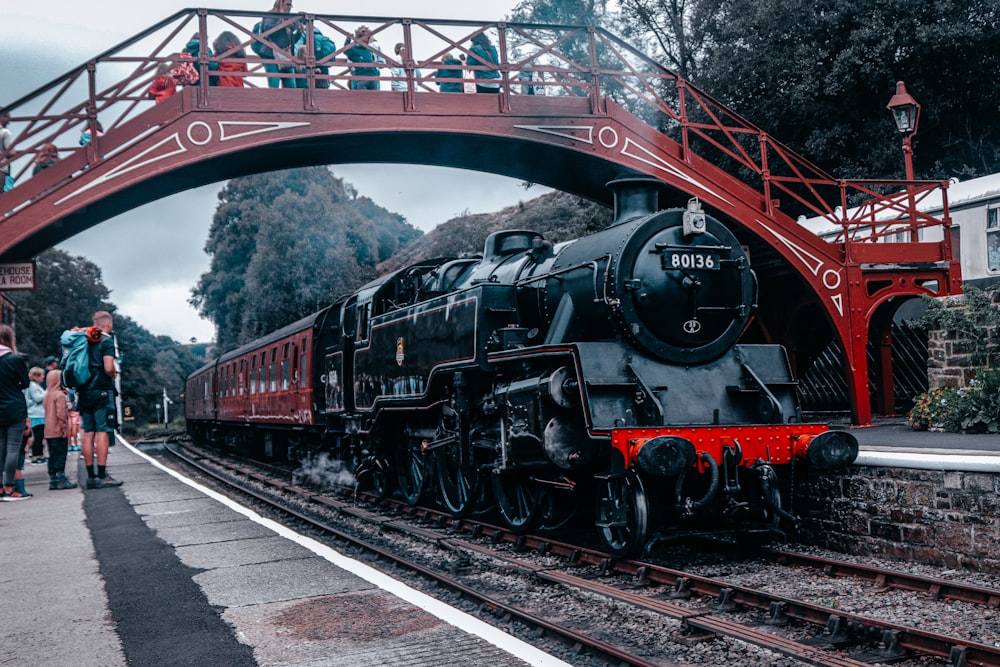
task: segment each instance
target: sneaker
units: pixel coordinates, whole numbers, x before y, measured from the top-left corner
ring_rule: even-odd
[[[98,484],[92,488],[90,485],[90,480],[87,481],[87,488],[104,489],[113,486],[120,486],[123,484],[110,475],[106,475],[103,477],[99,477],[94,481]]]
[[[4,494],[0,499],[4,502],[11,502],[25,500],[29,499],[31,496],[31,494],[23,494],[16,490],[10,494]]]
[[[86,482],[86,489],[96,489],[101,487],[100,483],[98,478],[88,478]]]

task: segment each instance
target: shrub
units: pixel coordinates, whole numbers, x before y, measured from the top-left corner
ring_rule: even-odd
[[[909,416],[909,423],[914,430],[937,430],[968,433],[1000,433],[1000,371],[989,370],[980,372],[967,388],[939,388],[917,396]]]

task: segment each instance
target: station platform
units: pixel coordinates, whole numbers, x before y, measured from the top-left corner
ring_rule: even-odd
[[[26,487],[34,496],[26,501],[0,503],[0,562],[4,562],[0,594],[5,606],[0,631],[0,664],[58,667],[163,667],[168,665],[271,666],[482,665],[567,665],[560,660],[315,541],[292,532],[167,469],[141,451],[122,441],[109,452],[108,471],[125,484],[116,488],[49,491],[46,466],[25,465]],[[72,452],[69,479],[86,478],[82,462]]]
[[[308,538],[295,533],[167,469],[140,450],[121,440],[110,452],[108,470],[125,484],[115,489],[49,491],[46,466],[25,465],[26,486],[35,495],[27,501],[0,503],[0,562],[4,562],[0,593],[6,607],[0,627],[0,664],[87,667],[194,665],[352,666],[399,665],[562,665],[566,663]],[[902,420],[887,420],[866,428],[849,428],[862,445],[858,465],[907,465],[871,462],[872,456],[914,456],[918,467],[929,467],[927,454],[946,460],[989,462],[1000,471],[1000,437],[912,431]],[[86,478],[82,463],[72,452],[69,479]]]

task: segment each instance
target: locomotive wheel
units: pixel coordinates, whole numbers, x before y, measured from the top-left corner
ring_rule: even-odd
[[[514,470],[492,474],[492,484],[497,506],[503,519],[513,532],[520,534],[535,528],[541,515],[543,493],[531,476],[521,471]]]
[[[475,508],[477,495],[477,478],[475,469],[466,459],[457,445],[440,449],[435,456],[440,490],[444,506],[454,518],[464,518],[469,516]]]
[[[395,468],[397,484],[402,498],[408,505],[416,505],[422,497],[425,488],[427,469],[426,460],[417,443],[401,448],[396,455]]]
[[[598,488],[596,514],[596,524],[600,538],[611,555],[617,558],[634,558],[642,552],[648,538],[649,503],[641,481],[635,474],[628,473],[622,477],[614,477],[598,481]]]

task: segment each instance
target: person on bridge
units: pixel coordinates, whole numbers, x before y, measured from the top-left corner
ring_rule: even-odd
[[[351,90],[379,90],[379,80],[375,77],[379,77],[379,70],[370,64],[376,61],[375,53],[369,45],[371,37],[371,30],[365,25],[356,28],[353,38],[348,38],[345,42],[345,54],[351,62],[364,64],[352,68],[352,75],[356,77],[374,77],[370,80],[362,80],[352,79],[350,83]]]
[[[462,76],[463,78],[462,64],[460,60],[456,59],[453,53],[449,52],[444,57],[442,63],[443,67],[436,72],[436,76],[440,92],[445,93],[463,93],[463,88]]]
[[[50,478],[49,490],[63,490],[77,488],[76,484],[68,480],[65,474],[65,467],[67,458],[69,430],[67,392],[61,385],[61,371],[55,369],[46,376],[46,390],[44,398],[45,419],[44,434],[48,447],[49,454],[48,463],[48,471]]]
[[[171,74],[171,65],[168,63],[162,63],[158,68],[155,77],[147,91],[147,95],[155,100],[155,104],[159,104],[175,94],[176,90],[176,84]]]
[[[217,57],[226,57],[223,61],[217,64],[219,74],[216,78],[218,86],[225,87],[245,87],[245,75],[248,70],[246,62],[246,52],[236,35],[230,31],[222,31],[212,43]],[[229,60],[238,59],[239,61]]]
[[[110,438],[114,430],[110,422],[113,414],[113,382],[116,374],[114,341],[112,337],[113,321],[111,314],[105,311],[97,311],[93,317],[93,324],[100,332],[99,340],[90,340],[88,346],[90,378],[86,387],[79,391],[78,407],[81,417],[83,434],[82,453],[88,476],[86,489],[96,489],[121,485],[120,481],[114,479],[106,473],[106,467]],[[96,450],[97,471],[93,470]]]
[[[264,63],[264,70],[271,74],[291,74],[295,72],[295,67],[292,59],[294,46],[302,30],[302,25],[300,21],[296,21],[282,27],[268,34],[266,38],[274,48],[266,45],[260,45],[266,49],[258,53],[261,57],[281,61],[281,64],[275,63]],[[292,6],[292,0],[276,0],[269,12],[273,15],[262,17],[260,33],[263,34],[290,20],[285,16],[275,16],[279,14],[290,14]],[[273,88],[296,88],[295,77],[268,77],[268,87]]]
[[[32,173],[33,176],[50,167],[59,161],[58,149],[53,143],[43,143],[36,157]]]
[[[406,67],[408,62],[412,65],[407,48],[403,42],[395,44],[394,51],[399,60],[399,66],[390,68],[390,72],[393,79],[391,83],[391,89],[396,92],[405,92],[408,88],[408,82],[406,79]],[[413,68],[413,74],[414,78],[419,79],[422,75],[419,69]]]
[[[202,65],[199,61],[201,46],[201,39],[199,33],[195,32],[186,45],[182,53],[190,55],[193,66],[198,73],[199,77],[203,77]],[[218,64],[214,62],[209,62],[207,68],[209,72],[209,85],[212,86],[218,85],[218,77],[211,73],[218,70]],[[206,53],[209,58],[213,58],[214,55],[211,49],[206,46]]]
[[[479,33],[472,38],[472,46],[470,50],[475,59],[468,65],[484,68],[474,70],[476,81],[476,89],[478,93],[500,93],[500,73],[495,68],[499,60],[496,48],[491,43],[486,33]]]
[[[23,391],[29,385],[28,368],[23,358],[17,354],[16,350],[14,330],[8,325],[0,323],[0,468],[2,472],[2,490],[0,490],[0,500],[7,501],[25,500],[31,497],[14,486],[18,482],[23,483],[23,479],[17,479],[19,458],[23,455],[22,440],[26,429],[27,409]]]
[[[14,185],[14,180],[11,174],[11,165],[7,154],[13,143],[13,137],[11,132],[8,128],[10,121],[10,117],[7,113],[0,115],[0,175],[4,180],[2,192],[8,192]]]

